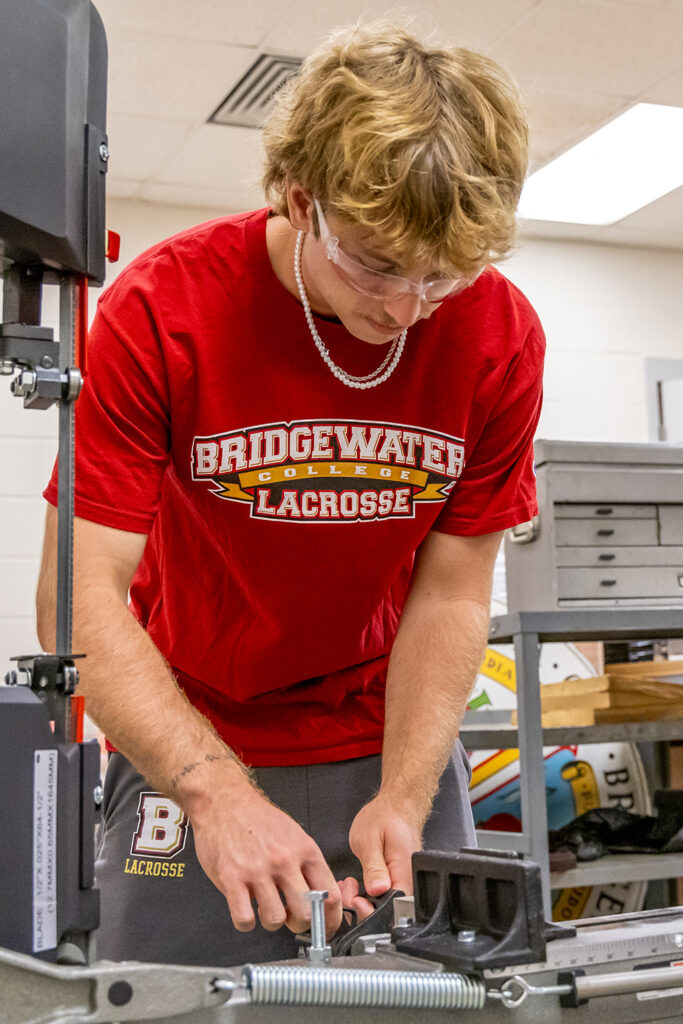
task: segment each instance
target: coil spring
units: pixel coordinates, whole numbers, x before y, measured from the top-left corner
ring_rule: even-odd
[[[484,1008],[486,1000],[486,988],[480,980],[456,974],[383,970],[307,968],[294,966],[260,965],[247,965],[243,970],[243,982],[250,991],[252,1002],[262,1004],[334,1006],[471,1010]]]

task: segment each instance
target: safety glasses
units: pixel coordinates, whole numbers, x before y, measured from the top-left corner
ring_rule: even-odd
[[[417,282],[408,278],[371,269],[349,255],[340,247],[339,239],[330,232],[319,201],[314,199],[320,230],[321,239],[325,248],[327,257],[335,266],[340,276],[350,285],[368,297],[387,300],[394,300],[409,294],[417,294],[423,302],[440,302],[460,292],[470,285],[475,278],[471,276],[464,276],[455,279],[437,278]]]

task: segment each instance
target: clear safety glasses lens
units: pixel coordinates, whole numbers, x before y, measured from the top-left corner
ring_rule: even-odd
[[[315,203],[320,229],[321,239],[325,247],[327,258],[334,263],[342,276],[354,287],[369,297],[381,299],[397,299],[409,294],[419,295],[420,299],[427,302],[439,302],[460,292],[471,283],[471,279],[464,277],[456,279],[439,279],[428,282],[415,282],[407,278],[370,269],[347,254],[339,245],[339,239],[331,234],[319,202],[316,198]]]

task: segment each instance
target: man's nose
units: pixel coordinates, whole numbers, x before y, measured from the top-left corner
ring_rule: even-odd
[[[422,300],[420,296],[412,292],[409,292],[401,296],[393,299],[385,299],[383,304],[386,314],[393,319],[396,324],[401,328],[405,328],[409,327],[416,322],[420,317],[422,305]]]

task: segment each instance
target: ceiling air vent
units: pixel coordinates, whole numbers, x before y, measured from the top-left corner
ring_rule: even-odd
[[[297,72],[303,62],[301,58],[271,54],[261,54],[232,89],[211,116],[208,122],[229,125],[259,128],[270,111],[275,93],[291,75]]]

